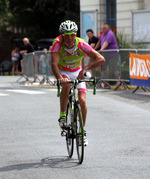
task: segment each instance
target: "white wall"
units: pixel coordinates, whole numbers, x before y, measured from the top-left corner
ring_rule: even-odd
[[[125,34],[129,42],[132,42],[132,11],[139,10],[150,9],[150,0],[116,0],[117,7],[117,32],[120,32]],[[101,28],[103,23],[106,22],[106,0],[80,0],[80,10],[82,11],[89,10],[93,10],[97,9],[98,11],[98,32],[102,31],[102,29]],[[99,34],[94,34],[97,35]],[[147,46],[148,48],[148,45]]]
[[[105,23],[106,23],[106,1],[102,0],[98,1],[100,2],[100,16],[99,29],[98,28],[99,31],[97,32],[101,32],[102,30],[102,24]]]
[[[106,23],[106,1],[102,0],[80,0],[80,11],[96,10],[97,8],[98,12],[98,30],[97,28],[98,34],[94,34],[97,35],[98,35],[101,30],[102,25],[105,21]]]
[[[150,0],[144,0],[144,9],[150,9]]]
[[[117,31],[125,34],[126,38],[129,42],[132,42],[132,11],[139,10],[141,10],[150,9],[150,0],[117,0]],[[146,43],[148,44],[142,43],[144,44],[138,44],[142,47],[139,48],[150,48],[150,44]]]
[[[130,41],[131,37],[132,29],[132,10],[137,10],[138,8],[138,4],[137,0],[136,1],[134,0],[117,0],[117,32],[120,32],[126,34]]]

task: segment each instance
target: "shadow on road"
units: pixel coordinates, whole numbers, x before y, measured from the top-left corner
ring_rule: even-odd
[[[100,91],[97,93],[102,94],[106,96],[109,96],[114,97],[112,96],[116,97],[117,96],[123,98],[121,99],[133,100],[139,102],[137,101],[142,102],[148,103],[149,101],[150,103],[150,92],[145,92],[141,90],[140,90],[135,93],[130,92],[132,91],[127,90],[123,91],[125,90],[116,91],[112,91],[108,90],[110,91]]]
[[[17,170],[24,170],[36,168],[70,168],[78,166],[78,161],[75,159],[70,159],[69,157],[63,156],[59,156],[57,157],[48,157],[43,159],[39,162],[31,163],[23,163],[11,165],[5,166],[0,168],[0,172],[5,172]]]

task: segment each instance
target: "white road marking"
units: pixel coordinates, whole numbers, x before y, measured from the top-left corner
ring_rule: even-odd
[[[6,90],[6,91],[18,93],[29,94],[45,94],[46,92],[41,91],[43,92],[39,91],[29,90]]]
[[[0,96],[9,96],[9,94],[0,93]]]

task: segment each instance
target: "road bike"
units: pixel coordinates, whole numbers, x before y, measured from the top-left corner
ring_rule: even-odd
[[[61,135],[66,137],[66,142],[68,154],[70,158],[73,156],[74,146],[74,140],[76,140],[76,145],[77,153],[79,164],[82,164],[84,157],[84,135],[83,121],[81,109],[78,97],[78,89],[77,87],[79,83],[84,82],[91,82],[89,83],[93,84],[93,93],[95,96],[96,92],[96,78],[92,79],[82,79],[84,80],[72,79],[67,82],[72,84],[71,90],[70,88],[69,98],[66,111],[66,129],[63,129],[61,133]],[[57,80],[57,95],[59,98],[60,94],[60,84],[61,84],[60,80]]]

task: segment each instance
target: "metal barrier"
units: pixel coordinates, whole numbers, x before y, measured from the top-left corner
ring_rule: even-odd
[[[130,89],[128,85],[130,81],[129,76],[129,57],[130,53],[137,53],[137,50],[135,49],[119,49],[120,63],[120,81],[119,79],[118,83],[114,89],[115,90],[116,90],[121,86],[122,86],[126,89]]]
[[[99,79],[97,83],[97,87],[106,87],[106,86],[110,89],[111,85],[115,85],[114,91],[115,90],[116,90],[121,86],[126,89],[130,89],[128,85],[130,81],[129,76],[129,56],[130,52],[133,53],[146,54],[150,54],[150,49],[115,49],[113,50],[106,50],[102,51],[102,54],[106,60],[106,62],[102,66],[95,69],[91,70],[92,76],[96,76]],[[51,65],[51,55],[50,51],[34,51],[36,52],[25,54],[23,57],[24,64],[23,67],[23,76],[20,78],[24,77],[26,79],[25,83],[31,83],[38,82],[41,84],[47,84],[54,85],[54,80],[55,78],[52,72]],[[83,64],[84,66],[94,60],[90,59],[86,54],[83,59]],[[33,81],[29,80],[30,77],[34,78]]]
[[[136,53],[137,50],[133,49],[114,49],[110,50],[103,50],[102,53],[106,61],[102,66],[100,71],[102,72],[99,75],[100,79],[97,84],[97,87],[101,87],[106,88],[104,87],[111,88],[111,85],[115,85],[114,91],[115,90],[116,90],[121,86],[122,86],[126,89],[130,89],[128,85],[129,83],[129,53],[132,52],[132,53]]]
[[[34,73],[34,69],[33,60],[34,52],[32,53],[24,54],[23,59],[23,75],[17,80],[18,82],[21,78],[25,78],[26,81],[24,82],[27,84],[32,82],[33,81],[29,80],[29,77],[34,77],[35,76]]]
[[[118,48],[113,50],[106,50],[102,51],[102,55],[103,55],[106,61],[102,66],[95,68],[97,69],[93,69],[92,68],[91,73],[94,78],[95,76],[99,79],[96,86],[99,87],[103,87],[107,86],[107,87],[111,88],[111,87],[110,83],[119,81],[120,79],[120,69],[121,71],[120,64],[120,57]],[[87,55],[84,59],[84,65],[86,65],[94,60],[92,59],[90,59]]]
[[[53,86],[53,82],[49,79],[49,76],[53,76],[53,74],[51,68],[51,55],[50,51],[37,51],[34,53],[35,67],[35,72],[36,76],[43,76],[43,78],[44,79],[40,80],[40,84],[52,84]]]
[[[25,84],[31,83],[38,82],[41,84],[49,84],[54,85],[54,82],[51,80],[50,79],[51,76],[53,80],[54,78],[54,76],[51,69],[51,55],[50,51],[36,51],[32,53],[28,53],[23,56],[23,75],[17,80],[19,81],[23,76],[26,79]],[[32,78],[30,77],[35,78],[32,80],[28,78]]]
[[[115,82],[115,83],[119,81],[120,79],[121,68],[120,67],[120,58],[119,51],[118,49],[115,49],[111,50],[103,50],[101,54],[102,54],[102,57],[103,55],[106,61],[102,66],[98,68],[100,73],[95,76],[100,77],[100,79],[97,84],[97,87],[106,87],[111,88],[111,83]]]
[[[137,53],[143,55],[150,55],[150,49],[137,49]]]

